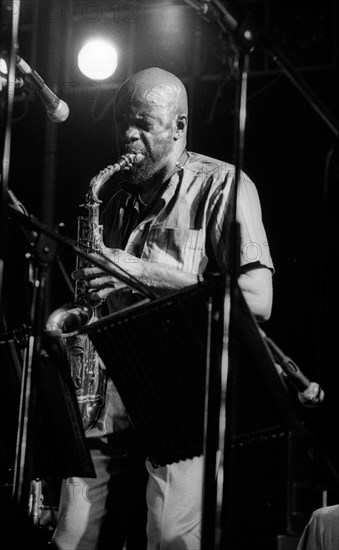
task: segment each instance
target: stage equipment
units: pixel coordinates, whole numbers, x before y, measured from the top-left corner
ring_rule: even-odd
[[[1,157],[0,178],[0,319],[3,319],[3,292],[4,264],[9,240],[8,235],[8,215],[7,211],[9,171],[10,167],[11,149],[12,117],[14,98],[13,91],[15,87],[15,61],[18,45],[18,32],[21,2],[12,0],[7,2],[0,0],[0,57],[4,59],[7,66],[6,85],[0,88],[0,153]]]
[[[0,413],[7,418],[1,438],[0,470],[3,494],[12,490],[12,499],[7,501],[8,531],[12,530],[11,540],[15,545],[17,538],[25,542],[32,539],[36,542],[41,536],[42,480],[60,479],[72,475],[95,477],[94,467],[87,446],[67,361],[63,342],[58,334],[46,333],[42,335],[41,352],[39,361],[31,367],[35,370],[34,380],[36,388],[29,384],[33,379],[28,377],[26,370],[30,327],[24,326],[12,332],[0,334],[0,383],[1,388]],[[22,412],[22,403],[27,401],[23,391],[29,389],[36,394],[34,417],[30,417]],[[26,447],[30,455],[25,455]],[[34,411],[26,409],[25,413]]]
[[[22,372],[13,482],[13,499],[18,519],[26,525],[31,493],[31,484],[35,476],[58,475],[65,477],[72,475],[94,477],[93,467],[87,447],[83,444],[85,436],[68,364],[67,355],[63,339],[59,331],[46,331],[46,321],[44,316],[46,280],[49,264],[53,261],[58,243],[83,259],[113,275],[142,294],[148,297],[148,290],[126,274],[106,259],[90,257],[74,240],[63,237],[17,207],[10,203],[7,208],[10,216],[33,235],[37,235],[29,257],[31,265],[33,292],[31,307],[31,319],[22,368]],[[47,409],[55,404],[57,412],[50,411],[51,422],[56,430],[62,430],[64,424],[69,426],[68,433],[73,440],[64,447],[66,455],[65,462],[59,463],[62,455],[59,451],[64,444],[65,433],[60,434],[58,449],[53,448],[52,454],[58,462],[44,460],[44,456],[50,456],[36,446],[41,425],[49,416],[44,409],[42,395],[47,399]],[[69,460],[68,453],[71,448],[75,453],[74,460]],[[46,441],[42,437],[41,446]]]
[[[147,454],[155,467],[161,466],[203,454],[204,447],[204,433],[208,403],[205,399],[206,377],[220,370],[223,341],[223,318],[225,277],[220,275],[188,288],[144,304],[138,304],[94,322],[80,330],[80,334],[87,334],[98,351],[128,411],[132,425],[144,442]],[[219,395],[215,394],[211,397],[215,401]]]
[[[79,68],[84,75],[94,80],[105,80],[114,74],[118,65],[118,55],[115,47],[106,41],[102,40],[92,40],[82,47],[78,55],[78,64]]]
[[[231,40],[234,45],[237,82],[235,104],[234,154],[235,174],[230,203],[230,230],[226,247],[231,251],[227,291],[230,295],[229,338],[227,383],[220,393],[223,397],[219,407],[226,409],[226,428],[221,424],[219,411],[216,407],[214,421],[219,427],[220,437],[224,436],[224,445],[221,450],[225,456],[223,474],[220,478],[220,482],[223,487],[223,499],[218,498],[217,493],[211,494],[211,499],[205,498],[201,550],[232,548],[236,546],[235,541],[236,534],[233,520],[234,508],[233,495],[235,490],[232,475],[232,465],[234,461],[234,441],[236,426],[236,397],[238,390],[239,362],[239,299],[241,295],[237,286],[240,265],[239,226],[237,219],[237,191],[240,175],[243,168],[247,98],[247,84],[250,54],[256,48],[262,48],[282,70],[327,125],[337,140],[339,136],[339,125],[299,74],[290,67],[289,63],[272,41],[259,27],[248,14],[245,6],[237,2],[213,0],[204,1],[186,0],[204,19],[216,21],[227,40]],[[208,460],[207,477],[213,483],[216,466],[217,447],[212,439],[211,461]],[[263,343],[262,336],[257,341]],[[266,348],[265,355],[270,352]],[[205,487],[210,486],[205,481]]]
[[[39,74],[29,66],[27,62],[17,54],[16,63],[18,68],[23,76],[24,83],[28,83],[37,93],[41,100],[46,110],[48,118],[53,122],[60,123],[66,121],[69,115],[69,108],[66,102],[56,96],[52,90],[47,86]]]
[[[284,354],[274,341],[270,338],[261,329],[261,334],[268,345],[279,368],[281,368],[286,377],[290,380],[292,384],[298,392],[298,396],[299,400],[304,406],[313,408],[318,406],[324,401],[324,392],[318,383],[309,380],[290,357]]]
[[[17,421],[19,406],[20,389],[24,348],[16,334],[14,331],[0,333],[0,414],[5,415],[7,420],[4,424],[1,437],[1,455],[1,462],[0,466],[1,476],[8,484],[12,484],[12,470],[15,458],[15,440],[17,429]]]

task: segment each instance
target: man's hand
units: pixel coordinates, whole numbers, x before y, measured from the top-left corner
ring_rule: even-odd
[[[120,289],[125,286],[118,277],[97,266],[85,267],[71,273],[74,280],[83,281],[88,290],[92,302],[105,300],[109,294]],[[140,262],[137,258],[120,249],[110,249],[103,246],[102,251],[103,255],[95,254],[90,255],[93,259],[97,259],[106,264],[109,269],[116,269],[117,276],[119,273],[135,276],[141,275],[136,265]]]
[[[93,258],[97,258],[106,263],[108,268],[116,268],[116,276],[108,274],[104,269],[97,267],[88,267],[72,272],[72,278],[76,280],[83,280],[85,283],[93,300],[103,301],[109,294],[126,286],[126,285],[119,280],[119,273],[135,278],[140,284],[145,286],[159,296],[167,294],[198,283],[199,278],[198,275],[185,272],[170,266],[156,262],[149,262],[136,257],[120,249],[112,249],[102,246],[102,255],[89,255]],[[109,262],[113,260],[114,266]]]

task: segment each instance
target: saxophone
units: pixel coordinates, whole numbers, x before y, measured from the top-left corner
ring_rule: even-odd
[[[105,402],[106,378],[106,369],[88,336],[78,333],[79,329],[99,318],[99,306],[91,305],[89,294],[83,281],[76,280],[74,302],[67,303],[52,312],[47,319],[46,325],[47,331],[59,331],[65,343],[68,361],[79,407],[83,426],[85,431],[89,429],[94,425]],[[78,205],[87,209],[88,213],[87,217],[81,215],[77,219],[77,245],[87,253],[100,253],[103,243],[103,227],[99,223],[100,204],[99,193],[101,187],[114,173],[120,170],[127,170],[139,160],[140,155],[134,154],[125,154],[116,163],[108,166],[90,181],[90,188],[86,195],[86,203]],[[90,266],[91,262],[77,256],[76,263],[76,270]]]

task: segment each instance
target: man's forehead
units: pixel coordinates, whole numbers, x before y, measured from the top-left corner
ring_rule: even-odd
[[[126,107],[129,106],[137,108],[143,108],[147,110],[151,108],[158,109],[168,109],[170,110],[178,108],[179,98],[179,91],[173,88],[174,87],[161,84],[135,85],[125,86],[118,92],[116,100],[117,105]]]
[[[178,102],[179,95],[177,90],[173,89],[173,87],[162,85],[163,86],[157,86],[150,88],[145,94],[147,102],[152,105],[165,108],[166,107],[177,106]]]

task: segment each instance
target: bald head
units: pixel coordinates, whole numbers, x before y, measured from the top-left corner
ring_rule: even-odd
[[[187,130],[187,96],[185,88],[181,81],[173,74],[158,68],[150,68],[141,71],[128,78],[120,87],[115,98],[115,118],[120,154],[131,153],[138,154],[141,159],[136,167],[129,170],[129,177],[140,185],[146,186],[163,181],[172,171],[185,149]]]
[[[116,97],[116,103],[117,105],[123,98],[132,103],[143,101],[156,108],[161,108],[169,111],[174,115],[188,115],[187,95],[186,90],[182,82],[176,76],[169,72],[158,68],[148,68],[137,73],[128,78],[122,85],[119,90]]]

